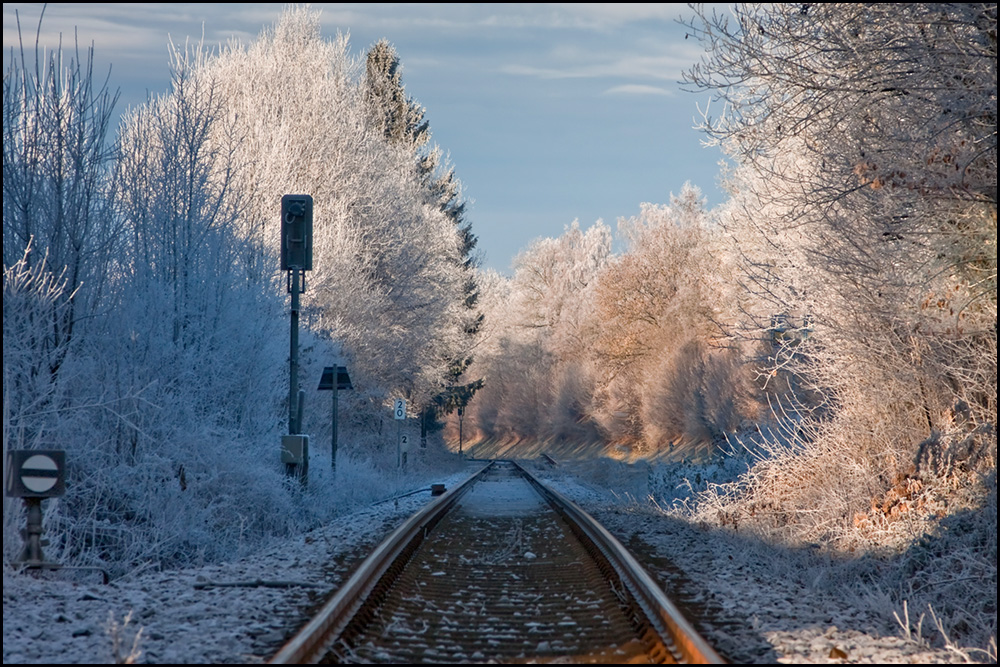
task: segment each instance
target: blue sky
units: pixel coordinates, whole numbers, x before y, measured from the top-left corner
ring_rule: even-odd
[[[584,229],[600,218],[614,228],[618,218],[636,215],[642,202],[665,203],[687,180],[702,189],[712,207],[725,198],[717,184],[721,151],[701,145],[705,136],[693,128],[709,96],[680,90],[681,72],[702,57],[702,47],[674,19],[691,12],[684,4],[344,4],[312,3],[320,11],[324,34],[349,33],[352,51],[360,57],[376,41],[385,37],[395,46],[403,66],[402,78],[408,94],[425,107],[434,141],[448,154],[470,202],[469,214],[486,266],[509,274],[512,258],[535,238],[558,235],[576,219]],[[233,39],[252,40],[276,22],[286,4],[101,4],[48,4],[42,26],[41,45],[72,47],[75,31],[82,46],[95,46],[96,71],[103,76],[111,66],[110,84],[121,89],[120,111],[168,89],[167,44],[204,39],[210,46]],[[4,3],[4,65],[17,41],[15,9],[28,44],[33,44],[42,5],[38,3]]]

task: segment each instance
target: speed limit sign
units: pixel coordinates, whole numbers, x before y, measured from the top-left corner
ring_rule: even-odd
[[[406,416],[406,399],[395,399],[393,411],[394,419],[397,420],[405,420]]]

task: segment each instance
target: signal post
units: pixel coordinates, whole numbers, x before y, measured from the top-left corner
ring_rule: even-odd
[[[308,436],[301,433],[304,397],[304,391],[299,391],[298,374],[298,324],[300,305],[300,294],[305,291],[305,271],[312,270],[313,220],[313,198],[309,195],[285,194],[281,200],[281,271],[288,271],[287,284],[291,299],[290,317],[289,400],[288,435],[282,437],[281,458],[289,475],[298,476],[304,486],[308,480]]]

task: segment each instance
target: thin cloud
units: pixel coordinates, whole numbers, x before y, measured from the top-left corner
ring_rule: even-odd
[[[561,22],[529,5],[502,5],[451,4],[444,6],[424,5],[411,3],[329,4],[322,3],[312,7],[321,11],[321,23],[327,27],[351,26],[359,29],[414,32],[419,31],[457,34],[470,34],[482,29],[493,31],[500,29],[550,28],[560,26]]]
[[[691,13],[686,5],[670,3],[567,3],[454,3],[446,4],[388,3],[319,3],[311,6],[322,11],[323,25],[345,25],[368,29],[380,28],[392,30],[427,30],[458,34],[472,34],[480,30],[498,31],[541,30],[573,30],[605,32],[632,24],[653,22],[672,23],[679,17]]]
[[[98,57],[116,60],[120,54],[127,54],[128,59],[165,58],[170,33],[195,35],[192,41],[197,41],[203,36],[208,47],[224,44],[234,37],[246,41],[255,37],[260,31],[259,23],[265,24],[272,19],[258,21],[251,12],[242,12],[237,20],[233,20],[230,9],[209,4],[191,5],[146,4],[142,5],[94,4],[51,7],[45,12],[38,40],[40,47],[51,50],[57,48],[72,49],[77,38],[81,48],[95,46]],[[6,3],[4,7],[4,50],[18,43],[16,11],[20,20],[21,35],[26,47],[33,49],[42,6],[21,3]],[[237,23],[243,26],[229,28]]]
[[[628,84],[624,85],[616,86],[604,91],[603,95],[642,95],[665,96],[674,96],[674,91],[654,86],[635,84]]]
[[[677,81],[681,72],[694,62],[688,58],[671,54],[661,55],[644,55],[608,56],[605,60],[597,59],[590,53],[591,63],[579,64],[579,59],[564,57],[558,59],[568,63],[564,65],[558,64],[547,67],[517,64],[506,65],[500,68],[503,73],[545,79],[617,78],[644,79],[659,81]]]
[[[568,15],[576,17],[580,26],[590,24],[596,27],[606,27],[610,25],[617,27],[635,22],[656,20],[669,22],[675,20],[681,16],[690,14],[690,10],[684,4],[666,3],[617,3],[613,4],[599,3],[570,3],[551,5],[563,11]]]

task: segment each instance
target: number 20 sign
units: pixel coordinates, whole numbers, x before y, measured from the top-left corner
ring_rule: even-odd
[[[393,415],[395,420],[405,420],[406,416],[406,403],[405,399],[395,399],[393,411]]]

